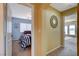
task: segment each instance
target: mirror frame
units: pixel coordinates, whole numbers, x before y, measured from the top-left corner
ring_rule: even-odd
[[[54,15],[52,15],[50,19],[50,24],[52,28],[56,28],[58,24],[58,20],[56,16]],[[56,23],[54,25],[53,21],[54,19]]]

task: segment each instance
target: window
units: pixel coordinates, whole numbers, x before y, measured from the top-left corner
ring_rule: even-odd
[[[20,24],[20,32],[29,31],[31,31],[31,24],[21,23]]]
[[[65,33],[67,36],[68,32],[68,26],[65,26]]]
[[[75,35],[75,25],[70,25],[69,28],[69,35]]]
[[[12,25],[11,21],[8,21],[7,24],[7,31],[8,33],[12,33]]]
[[[31,24],[26,24],[26,30],[27,30],[31,31]]]

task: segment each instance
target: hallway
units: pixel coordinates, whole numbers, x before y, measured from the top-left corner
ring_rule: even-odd
[[[78,43],[77,43],[77,48],[76,45],[76,40],[77,38],[77,42],[78,42],[78,39],[79,36],[76,37],[78,38],[73,37],[65,37],[65,43],[64,41],[63,43],[64,37],[65,30],[64,32],[64,30],[65,26],[63,25],[66,25],[66,36],[74,36],[78,35],[78,34],[77,29],[78,31],[77,22],[78,22],[77,19],[77,3],[60,3],[62,4],[57,3],[41,4],[42,3],[37,4],[23,3],[24,4],[16,3],[15,4],[11,3],[12,4],[6,3],[8,4],[0,4],[1,7],[0,10],[2,10],[1,13],[1,19],[0,23],[1,25],[1,29],[0,34],[1,32],[0,43],[1,43],[0,47],[1,51],[0,49],[0,55],[13,56],[43,56],[41,55],[48,56],[46,55],[51,56],[76,56],[76,52],[78,55]],[[25,43],[22,43],[22,45],[21,46],[26,49],[25,50],[20,47],[18,43],[19,40],[21,35],[22,35],[21,40],[20,41],[22,40],[25,42]],[[25,48],[28,46],[26,45],[30,46],[28,45],[30,44],[24,44],[26,43],[27,43],[27,41],[30,42],[31,47]],[[29,32],[28,34],[29,35],[24,35],[27,34],[26,32],[26,31],[28,32],[30,31],[30,34]],[[61,44],[62,44],[64,43],[64,47],[61,46]],[[55,50],[55,48],[56,48],[59,47],[61,48]],[[27,39],[29,37],[28,41],[23,39]],[[65,20],[67,20],[66,23],[65,22]],[[31,41],[30,39],[31,37]],[[31,43],[32,41],[32,45]],[[77,49],[77,53],[76,51]],[[23,46],[24,45],[26,46]]]
[[[53,52],[52,51],[49,55],[48,53],[48,56],[76,56],[77,55],[76,52],[76,48],[77,50],[76,45],[76,38],[74,37],[65,37],[65,47],[64,48],[62,47],[58,49]]]

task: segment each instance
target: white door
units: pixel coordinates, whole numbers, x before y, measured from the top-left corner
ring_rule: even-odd
[[[11,15],[10,4],[7,4],[7,26],[6,39],[6,54],[7,56],[11,56],[12,54],[12,22]]]

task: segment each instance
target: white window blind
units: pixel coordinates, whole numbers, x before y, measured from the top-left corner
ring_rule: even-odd
[[[20,32],[29,31],[31,31],[31,24],[24,23],[20,23]]]

